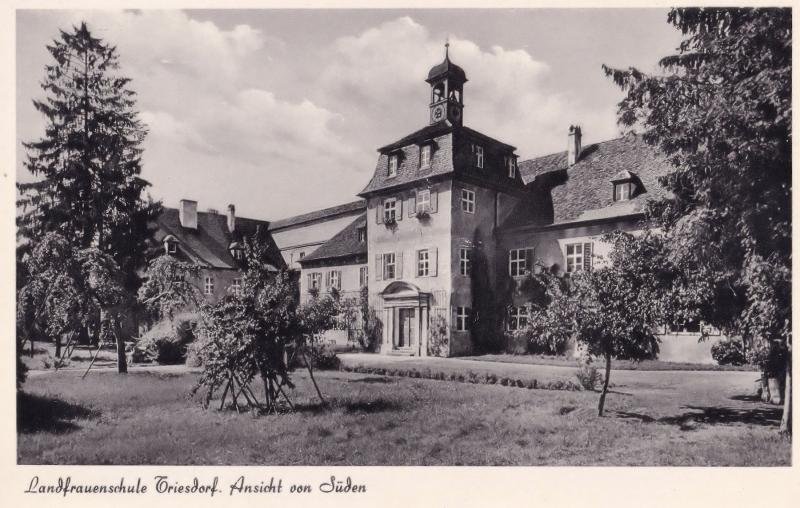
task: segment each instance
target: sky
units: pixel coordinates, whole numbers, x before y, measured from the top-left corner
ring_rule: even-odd
[[[367,185],[377,163],[378,149],[428,124],[429,85],[424,81],[430,68],[443,60],[445,39],[449,39],[451,60],[466,70],[464,124],[516,147],[521,160],[566,149],[568,126],[582,125],[584,145],[620,136],[615,109],[623,93],[602,73],[601,64],[656,73],[658,59],[675,51],[681,35],[666,23],[666,9],[311,10],[17,11],[17,179],[24,182],[32,179],[23,166],[25,152],[21,143],[42,137],[46,120],[33,108],[31,100],[45,97],[40,85],[51,58],[45,47],[60,33],[85,19],[92,33],[117,46],[121,74],[131,78],[141,120],[147,125],[142,176],[152,184],[149,193],[167,206],[176,206],[181,198],[198,200],[198,208],[223,210],[232,202],[241,216],[272,220],[350,201]]]

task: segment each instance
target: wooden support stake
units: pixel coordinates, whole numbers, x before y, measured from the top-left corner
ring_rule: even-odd
[[[89,371],[92,367],[97,357],[102,346],[102,344],[98,342],[98,347],[87,369],[82,376],[81,379],[84,379],[89,372]]]

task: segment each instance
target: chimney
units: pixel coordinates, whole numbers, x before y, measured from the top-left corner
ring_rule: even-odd
[[[185,199],[181,199],[180,202],[179,215],[181,226],[185,228],[197,229],[197,201]]]
[[[229,232],[233,233],[236,225],[235,208],[234,204],[229,204],[227,208],[227,223]]]
[[[581,152],[581,127],[576,125],[571,125],[569,129],[568,140],[567,158],[568,166],[571,166],[578,162]]]

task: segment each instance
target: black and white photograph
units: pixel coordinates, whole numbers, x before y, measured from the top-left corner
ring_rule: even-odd
[[[685,466],[789,469],[792,465],[792,7],[466,8],[311,8],[109,9],[15,9],[13,57],[15,167],[4,178],[16,217],[5,243],[17,262],[7,284],[16,324],[16,467],[26,466],[25,484],[11,488],[46,493],[56,480],[40,466],[318,466],[314,490],[368,495],[371,487],[349,472],[354,466],[563,466]],[[219,499],[269,488],[262,475],[238,476],[220,478]]]

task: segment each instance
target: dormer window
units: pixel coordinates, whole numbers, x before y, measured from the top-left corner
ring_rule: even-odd
[[[516,178],[516,158],[512,155],[510,155],[505,158],[506,162],[507,172],[509,178],[514,179]]]
[[[357,228],[357,236],[358,242],[365,242],[367,236],[366,227],[361,227]]]
[[[398,154],[392,154],[388,156],[388,177],[391,178],[397,176],[398,162]]]
[[[432,144],[426,144],[421,146],[420,153],[420,168],[424,169],[425,168],[429,168],[431,165]]]
[[[165,251],[168,255],[173,255],[177,253],[177,246],[178,242],[176,238],[172,235],[167,235],[163,240]]]
[[[629,200],[633,196],[634,188],[634,184],[631,182],[618,182],[614,184],[614,201],[622,201]]]
[[[238,242],[234,242],[229,245],[229,251],[234,260],[240,261],[244,259],[244,251],[242,246]]]
[[[473,149],[475,162],[475,166],[480,169],[484,168],[484,149],[481,145],[473,144]]]

